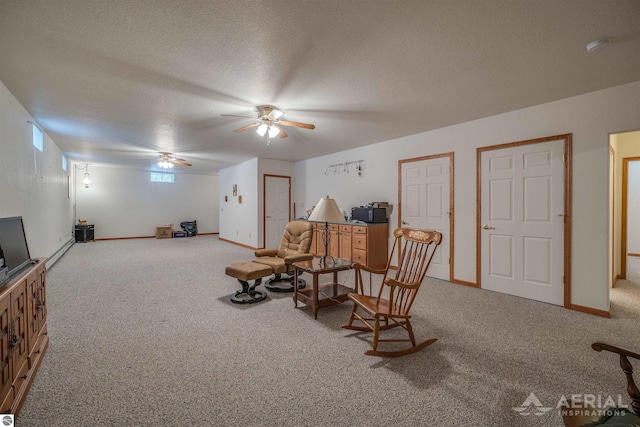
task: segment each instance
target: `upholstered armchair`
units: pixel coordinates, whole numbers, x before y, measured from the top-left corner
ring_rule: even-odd
[[[313,233],[313,227],[310,222],[297,220],[289,222],[285,228],[279,248],[269,248],[256,250],[254,262],[267,265],[273,269],[274,277],[269,280],[265,285],[266,288],[275,292],[292,292],[294,289],[294,276],[293,263],[313,259],[313,255],[309,253],[311,245]],[[305,284],[304,280],[299,279],[299,288],[303,288]],[[282,277],[283,273],[289,277]],[[283,286],[286,281],[289,284]]]

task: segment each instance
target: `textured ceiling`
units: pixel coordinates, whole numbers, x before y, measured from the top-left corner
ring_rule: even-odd
[[[255,157],[295,161],[400,137],[634,81],[640,80],[640,0],[437,0],[310,0],[228,1],[110,0],[0,0],[0,79],[71,159],[92,164],[108,164],[153,169],[157,151],[170,151],[194,164],[188,172],[215,173],[221,168]],[[290,137],[273,141],[270,146],[252,130],[234,134],[233,130],[252,122],[248,119],[224,117],[220,114],[256,115],[256,105],[271,104],[285,111],[284,119],[316,124],[316,130],[285,128]],[[605,36],[612,37],[611,45],[589,54],[584,47],[590,40]]]

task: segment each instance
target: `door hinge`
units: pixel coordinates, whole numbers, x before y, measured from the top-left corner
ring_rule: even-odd
[[[563,153],[563,162],[566,162],[566,153]]]

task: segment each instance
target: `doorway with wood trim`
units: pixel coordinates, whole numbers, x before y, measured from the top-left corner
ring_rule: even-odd
[[[477,283],[478,287],[567,307],[571,306],[570,292],[571,274],[571,133],[555,136],[478,148],[477,153]]]
[[[621,196],[622,200],[621,249],[621,278],[640,284],[640,266],[636,258],[640,257],[640,157],[622,158],[622,189]]]
[[[263,240],[264,247],[268,248],[279,247],[283,231],[290,220],[291,216],[290,210],[291,202],[291,176],[286,176],[265,174],[263,177],[263,220],[264,227]]]
[[[608,265],[612,283],[609,289],[610,310],[613,316],[628,316],[636,318],[640,312],[640,131],[636,130],[609,134],[610,169],[609,180],[610,184],[609,205],[609,241],[610,253]]]
[[[442,243],[431,262],[427,276],[449,281],[453,278],[454,260],[454,247],[453,243],[454,225],[454,152],[445,153],[401,160],[398,163],[399,183],[398,193],[398,227],[406,227],[435,230],[443,234]]]

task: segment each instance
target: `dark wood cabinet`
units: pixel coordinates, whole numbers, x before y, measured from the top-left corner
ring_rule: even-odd
[[[48,345],[46,317],[46,274],[45,259],[39,259],[36,263],[20,273],[0,289],[0,369],[1,373],[0,392],[0,412],[18,414],[23,404]]]

